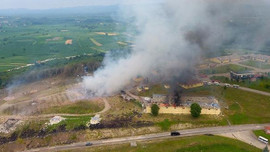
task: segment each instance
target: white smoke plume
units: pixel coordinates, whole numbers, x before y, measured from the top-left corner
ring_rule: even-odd
[[[180,77],[184,73],[186,69],[193,68],[196,63],[200,60],[201,56],[207,53],[217,53],[220,49],[224,49],[224,46],[234,48],[265,49],[270,33],[269,11],[270,5],[266,1],[230,0],[164,0],[161,4],[142,6],[134,6],[130,12],[135,18],[134,22],[139,33],[135,39],[135,45],[130,54],[117,60],[111,60],[105,57],[104,66],[94,72],[93,76],[84,77],[83,82],[84,87],[95,96],[104,96],[113,94],[128,86],[132,79],[138,76],[147,77],[153,76],[152,71],[158,71],[159,76],[168,81],[174,77]]]

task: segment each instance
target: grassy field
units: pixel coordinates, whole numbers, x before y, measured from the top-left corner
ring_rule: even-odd
[[[254,133],[257,137],[261,136],[267,138],[269,141],[270,139],[270,135],[268,134],[266,134],[264,130],[257,130],[253,131]]]
[[[256,68],[265,69],[270,69],[270,64],[265,63],[263,62],[251,60],[246,61],[239,63],[241,64],[254,67]]]
[[[270,98],[267,96],[262,95],[254,93],[244,91],[237,89],[232,88],[228,88],[224,89],[223,87],[212,86],[210,87],[203,87],[190,90],[186,91],[187,93],[198,94],[211,95],[216,97],[219,99],[220,103],[223,107],[228,107],[228,109],[224,108],[223,109],[223,113],[228,120],[233,124],[239,124],[260,123],[269,123],[270,117]]]
[[[118,152],[127,152],[125,151],[134,152],[188,152],[241,152],[260,152],[261,150],[257,148],[237,140],[223,137],[219,136],[195,136],[193,137],[187,137],[175,139],[170,139],[165,141],[149,142],[137,142],[137,147],[132,147],[131,148],[129,144],[126,144],[110,146],[99,147],[84,149],[78,150],[81,152],[93,152],[91,151],[99,152],[103,151]],[[69,151],[64,151],[67,152],[75,152],[75,150],[67,150]]]
[[[250,71],[251,69],[237,65],[231,64],[227,65],[225,65],[216,67],[214,68],[202,70],[200,72],[204,74],[215,74],[224,73],[228,73],[228,72],[232,71],[240,73]]]
[[[101,111],[104,107],[104,104],[100,102],[92,101],[78,101],[74,103],[69,105],[59,106],[54,107],[47,109],[46,109],[42,112],[46,114],[54,113],[58,113],[75,114],[84,114],[93,113]]]
[[[48,125],[48,129],[49,131],[57,128],[61,125],[65,124],[66,125],[66,129],[68,130],[72,130],[81,125],[85,126],[87,122],[89,122],[91,118],[91,116],[66,116],[63,118],[67,118],[66,119],[57,124],[49,126]]]
[[[257,82],[244,81],[240,82],[232,81],[228,78],[223,76],[214,76],[209,79],[214,80],[218,80],[224,83],[237,84],[241,86],[246,87],[253,89],[269,92],[270,92],[270,80],[269,78],[265,78],[255,81]]]

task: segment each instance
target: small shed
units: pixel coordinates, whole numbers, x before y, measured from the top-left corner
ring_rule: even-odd
[[[265,132],[266,134],[270,134],[270,126],[266,126],[265,128]]]

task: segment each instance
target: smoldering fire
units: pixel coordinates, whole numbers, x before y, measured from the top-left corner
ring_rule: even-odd
[[[133,6],[132,16],[135,17],[135,24],[139,33],[136,37],[135,41],[135,45],[129,55],[112,61],[106,57],[103,67],[94,72],[94,76],[86,76],[83,80],[83,87],[91,92],[95,96],[104,96],[113,94],[128,86],[131,80],[135,77],[139,75],[143,77],[156,77],[150,73],[154,70],[158,71],[159,77],[166,81],[172,80],[174,78],[181,78],[187,69],[192,69],[202,56],[208,53],[218,53],[221,49],[233,47],[239,47],[259,50],[264,48],[268,42],[264,37],[270,34],[270,30],[267,30],[270,25],[265,19],[269,19],[269,11],[270,3],[264,0],[257,1],[229,0],[221,0],[217,1],[205,0],[166,0],[159,4],[148,6]]]

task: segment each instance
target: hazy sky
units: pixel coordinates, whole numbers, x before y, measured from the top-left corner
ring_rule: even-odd
[[[106,5],[125,4],[144,3],[159,1],[162,1],[160,0],[0,0],[0,9],[20,8],[35,9],[44,9],[57,8],[68,7],[85,6],[102,5]]]

